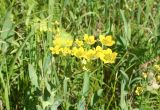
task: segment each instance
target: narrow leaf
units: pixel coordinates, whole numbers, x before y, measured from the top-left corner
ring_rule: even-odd
[[[85,72],[84,75],[83,88],[83,96],[88,96],[89,88],[89,77],[88,72]]]
[[[32,64],[29,64],[28,69],[29,67],[29,75],[31,82],[31,84],[35,86],[36,87],[38,87],[38,84],[36,72]]]

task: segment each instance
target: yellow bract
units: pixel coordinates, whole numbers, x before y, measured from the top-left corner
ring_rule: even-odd
[[[137,87],[136,88],[135,93],[138,95],[142,94],[143,90],[143,87],[139,86]]]
[[[102,47],[98,46],[97,46],[95,50],[96,52],[96,58],[99,58],[104,56]]]
[[[79,47],[81,48],[76,48],[76,47],[72,49],[73,55],[77,57],[77,58],[81,58],[84,57],[85,52],[84,49],[85,48]]]
[[[64,40],[64,39],[60,37],[56,37],[54,41],[53,39],[53,42],[54,46],[65,47],[65,46],[69,47],[72,46],[73,42],[73,40]]]
[[[84,40],[87,44],[91,45],[95,43],[96,41],[94,36],[88,36],[88,34],[85,34],[84,36]]]
[[[115,42],[110,34],[109,36],[100,35],[99,37],[100,41],[103,45],[110,46],[114,45],[115,43]]]
[[[55,25],[59,25],[60,23],[57,21],[54,22]]]
[[[70,48],[64,47],[65,48],[61,48],[61,51],[64,56],[69,55],[71,52]]]
[[[71,51],[71,55],[75,55],[77,53],[78,49],[77,47],[73,47]]]
[[[57,38],[54,40],[53,41],[54,46],[62,47],[60,46],[62,46],[62,42],[61,38]]]
[[[54,47],[50,47],[50,49],[52,52],[52,54],[59,54],[61,50],[59,47],[60,46],[56,46]]]
[[[148,73],[144,72],[143,71],[142,76],[146,79],[148,77]]]
[[[66,46],[70,47],[71,45],[72,47],[73,41],[74,40],[67,40],[66,42]]]
[[[86,52],[84,57],[88,60],[95,59],[96,51],[91,49]]]
[[[160,72],[160,65],[154,65],[154,68],[158,71]]]
[[[78,39],[77,38],[75,42],[76,44],[76,45],[80,47],[84,45],[83,43],[84,42]]]
[[[109,47],[107,50],[103,50],[103,52],[101,56],[100,57],[101,60],[105,63],[115,63],[115,61],[117,54],[116,52],[112,52],[112,51]]]
[[[51,47],[50,49],[52,52],[52,54],[60,54],[64,56],[69,55],[71,55],[81,59],[81,58],[87,60],[92,60],[99,59],[105,63],[107,64],[110,63],[115,63],[116,57],[117,57],[117,53],[112,51],[110,48],[108,48],[104,50],[106,47],[102,47],[98,45],[94,48],[91,48],[91,46],[85,48],[84,42],[86,43],[87,44],[91,45],[95,43],[96,41],[94,36],[90,36],[87,34],[84,35],[84,41],[77,39],[73,42],[73,40],[69,38],[65,37],[59,37],[62,35],[58,34],[56,36],[55,34],[55,39],[53,41],[54,47]],[[99,41],[104,45],[108,46],[112,46],[115,42],[112,38],[112,36],[106,36],[100,35],[100,39],[97,41]],[[77,45],[73,45],[73,43],[76,44]]]

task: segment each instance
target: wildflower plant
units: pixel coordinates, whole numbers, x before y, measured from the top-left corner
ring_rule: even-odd
[[[135,90],[135,94],[139,96],[140,94],[141,96],[143,92],[146,93],[148,92],[154,94],[158,94],[157,90],[158,91],[160,87],[160,82],[159,84],[160,80],[160,76],[159,78],[160,75],[159,72],[160,66],[157,64],[149,66],[148,65],[149,70],[146,70],[141,73],[142,81],[141,79],[141,84],[138,84]],[[140,85],[142,86],[139,86]]]
[[[0,15],[0,89],[0,109],[15,110],[48,110],[52,109],[59,110],[128,110],[160,110],[160,24],[159,20],[160,16],[160,4],[159,0],[123,0],[123,2],[119,0],[116,1],[112,0],[103,1],[95,0],[66,0],[17,0],[1,0]],[[108,33],[107,35],[103,33]]]
[[[108,64],[115,63],[116,58],[117,56],[117,52],[113,52],[111,48],[109,48],[115,44],[115,42],[112,37],[111,35],[107,36],[103,36],[101,35],[100,34],[99,39],[95,40],[95,37],[92,35],[85,34],[83,38],[83,40],[77,39],[74,41],[69,39],[69,40],[64,41],[63,37],[59,36],[55,36],[54,40],[53,41],[53,47],[50,47],[52,54],[56,54],[64,56],[66,56],[66,54],[71,55],[69,56],[75,57],[79,59],[84,59],[88,61],[92,60],[93,61],[97,59],[100,59],[103,63]],[[96,43],[94,42],[99,42],[100,45],[96,45],[96,47],[90,46]],[[90,48],[87,48],[86,44],[87,46],[88,44]],[[103,46],[104,45],[106,46]]]

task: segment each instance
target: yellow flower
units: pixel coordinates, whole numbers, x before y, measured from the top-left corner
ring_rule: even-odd
[[[88,36],[86,33],[84,36],[84,40],[87,44],[91,45],[95,43],[96,41],[94,36]]]
[[[111,56],[111,59],[110,63],[115,63],[115,60],[118,54],[119,53],[113,52]]]
[[[86,71],[90,70],[88,69],[87,66],[88,61],[87,63],[86,59],[84,59],[81,61],[82,67],[82,69]]]
[[[149,73],[143,72],[142,74],[145,79],[147,78],[148,74]]]
[[[102,52],[103,51],[102,47],[98,46],[97,45],[96,50],[98,53],[99,51]]]
[[[70,47],[71,45],[72,47],[73,41],[73,40],[66,40],[66,46]]]
[[[83,43],[84,42],[78,39],[77,38],[75,42],[77,46],[78,45],[80,47],[84,45]]]
[[[115,41],[113,40],[111,35],[105,37],[104,35],[100,35],[99,37],[100,41],[103,45],[110,46],[114,45],[115,43]]]
[[[95,57],[96,51],[91,49],[86,52],[84,57],[88,60],[94,59]]]
[[[56,20],[54,23],[54,25],[59,25],[60,23]]]
[[[84,59],[80,62],[84,65],[88,64],[86,63],[88,62]]]
[[[81,47],[79,48],[74,47],[72,50],[73,55],[77,57],[77,58],[81,58],[84,57],[85,51],[83,50],[85,49]]]
[[[65,46],[69,47],[72,46],[73,40],[69,39],[66,40],[66,39],[56,36],[54,40],[53,41],[54,46],[65,47]]]
[[[75,55],[78,50],[78,48],[77,47],[73,47],[71,51],[71,55]]]
[[[159,75],[156,77],[157,81],[159,81],[160,83],[160,75]]]
[[[71,52],[70,48],[64,47],[65,48],[61,48],[61,51],[64,56],[65,56],[71,53]]]
[[[115,61],[117,54],[116,52],[112,52],[112,50],[108,48],[107,50],[103,50],[103,55],[100,56],[100,59],[105,63],[115,63]]]
[[[154,68],[158,71],[160,72],[160,65],[154,65]]]
[[[59,54],[61,50],[59,47],[60,46],[56,46],[54,47],[50,47],[50,49],[53,55],[54,54]]]
[[[98,46],[97,45],[95,52],[96,50],[96,57],[99,58],[104,56],[102,47]]]
[[[90,70],[84,65],[82,68],[83,70],[88,71]]]
[[[54,46],[56,46],[61,47],[62,45],[62,39],[58,37],[54,39],[53,42]]]
[[[137,87],[136,88],[135,93],[138,95],[142,94],[143,90],[143,87],[139,86]]]

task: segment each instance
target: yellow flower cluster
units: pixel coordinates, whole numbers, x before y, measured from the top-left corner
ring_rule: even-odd
[[[113,36],[106,36],[100,35],[99,39],[97,40],[96,41],[94,36],[90,36],[86,34],[85,33],[83,40],[77,39],[74,41],[70,39],[63,41],[65,40],[61,37],[56,37],[53,41],[53,47],[50,47],[52,54],[60,54],[65,56],[67,55],[71,55],[81,59],[92,60],[99,59],[105,63],[115,63],[115,60],[117,56],[117,53],[112,51],[110,48],[104,46],[111,46],[115,44],[115,42],[112,37]],[[102,45],[104,45],[102,49],[101,45],[100,47],[99,45],[95,47],[91,48],[91,45],[95,44],[95,42],[99,42]],[[86,45],[90,45],[90,48],[85,48]]]
[[[136,88],[135,92],[137,95],[141,95],[143,92],[143,87],[139,86],[137,87]]]
[[[154,68],[158,71],[160,72],[160,65],[154,65]]]

